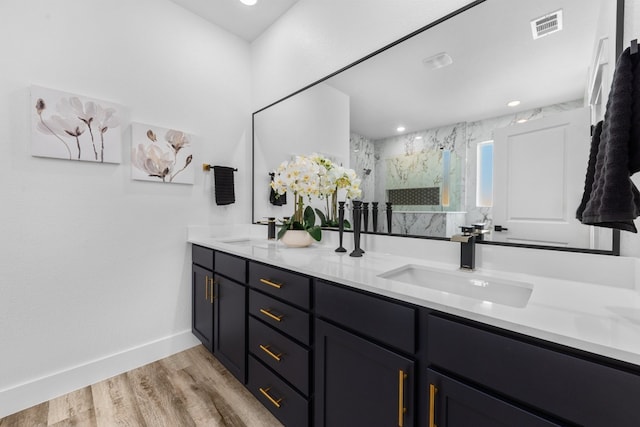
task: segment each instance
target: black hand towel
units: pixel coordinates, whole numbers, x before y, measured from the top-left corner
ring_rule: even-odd
[[[577,211],[577,217],[585,224],[637,232],[633,220],[640,215],[640,193],[631,180],[631,175],[640,170],[640,81],[639,54],[631,55],[628,47],[621,55],[617,62],[599,142],[596,153],[591,153],[591,157],[595,156],[595,167],[591,175],[588,169],[583,200],[587,198],[583,212]],[[591,176],[593,180],[590,193],[588,192]]]
[[[234,168],[222,166],[214,166],[215,194],[216,205],[228,205],[235,202],[234,183]]]
[[[286,193],[278,196],[274,189],[270,186],[270,203],[275,206],[282,206],[286,204],[287,203],[286,194]],[[270,180],[273,181],[274,179],[274,173],[270,173]]]
[[[582,200],[576,212],[576,218],[582,222],[583,213],[590,198],[595,177],[596,162],[602,131],[603,121],[599,121],[596,125],[593,131],[589,156],[588,164],[585,181],[584,191]]]

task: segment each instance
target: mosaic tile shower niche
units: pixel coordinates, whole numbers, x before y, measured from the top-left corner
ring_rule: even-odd
[[[443,149],[425,149],[418,152],[399,156],[386,159],[386,174],[385,185],[387,192],[387,199],[393,203],[395,211],[460,211],[462,202],[462,175],[461,160],[458,155]]]

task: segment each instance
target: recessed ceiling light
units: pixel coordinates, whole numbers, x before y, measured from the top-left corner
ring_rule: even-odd
[[[508,108],[509,107],[515,107],[519,105],[520,105],[521,102],[518,100],[514,100],[507,103]]]
[[[398,131],[396,132],[403,132],[407,129],[403,126],[398,126],[396,130]]]
[[[257,2],[257,0],[240,0],[240,2],[246,5],[251,6],[256,4]]]
[[[423,138],[423,137],[419,135],[414,138],[417,140],[419,140]]]
[[[528,119],[523,118],[516,121],[518,123],[524,123],[528,121]]]

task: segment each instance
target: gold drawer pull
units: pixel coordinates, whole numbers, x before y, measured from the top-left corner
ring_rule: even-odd
[[[275,354],[270,350],[270,346],[268,345],[265,346],[265,345],[260,344],[259,346],[261,350],[262,350],[278,362],[282,360],[281,359],[282,353]]]
[[[208,276],[205,276],[205,300],[208,301],[209,299],[208,293],[209,285],[209,280]]]
[[[272,313],[269,309],[262,309],[262,307],[259,311],[263,314],[267,316],[276,321],[280,322],[284,316],[282,315],[276,315]]]
[[[282,288],[282,284],[276,283],[272,281],[262,278],[260,280],[261,284],[262,283],[278,289]]]
[[[404,427],[404,415],[406,412],[406,408],[404,405],[404,382],[407,377],[403,370],[399,370],[398,391],[398,423],[399,427]]]
[[[430,383],[429,388],[429,394],[430,398],[429,407],[429,427],[437,427],[435,423],[435,402],[436,394],[438,390],[436,386]]]
[[[268,392],[270,391],[271,387],[264,389],[260,387],[259,390],[272,404],[278,408],[282,407],[281,406],[280,402],[282,401],[282,398],[276,400],[271,396],[270,396]]]

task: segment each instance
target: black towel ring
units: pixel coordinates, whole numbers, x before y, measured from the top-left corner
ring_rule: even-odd
[[[633,39],[631,42],[630,50],[630,54],[637,54],[638,52],[638,43],[637,39]]]

